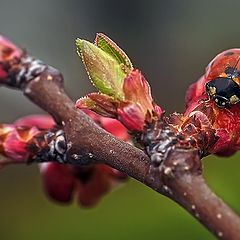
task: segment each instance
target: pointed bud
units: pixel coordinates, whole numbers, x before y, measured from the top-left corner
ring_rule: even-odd
[[[88,73],[89,77],[98,90],[102,93],[112,96],[117,99],[123,99],[123,94],[122,89],[123,81],[126,75],[122,68],[120,63],[113,57],[107,53],[97,46],[85,40],[77,39],[76,41],[77,49],[78,53],[82,60]]]
[[[146,123],[149,123],[158,118],[162,115],[163,111],[160,106],[156,105],[153,101],[149,84],[139,70],[132,70],[129,74],[124,80],[122,88],[123,96],[123,100],[118,100],[106,94],[92,93],[83,98],[80,98],[76,103],[76,107],[80,109],[88,109],[93,111],[101,115],[106,117],[110,117],[118,119],[128,130],[133,131],[141,131]]]
[[[123,88],[125,99],[126,101],[133,102],[137,105],[138,105],[142,112],[145,119],[145,115],[149,112],[151,115],[155,111],[153,101],[149,84],[139,70],[135,69],[137,70],[130,71],[132,72],[125,78]],[[159,112],[155,113],[159,115]]]
[[[133,68],[131,62],[127,56],[113,41],[103,34],[100,33],[96,36],[95,45],[83,40],[77,39],[78,52],[84,63],[87,71],[94,85],[99,89],[102,94],[94,93],[88,94],[87,97],[79,99],[76,104],[76,107],[80,109],[89,109],[104,116],[115,118],[121,121],[123,125],[127,127],[129,131],[141,131],[146,123],[150,123],[158,118],[162,115],[163,111],[160,107],[155,104],[152,98],[149,84],[139,70]]]

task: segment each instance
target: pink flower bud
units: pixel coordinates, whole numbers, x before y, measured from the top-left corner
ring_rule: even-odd
[[[28,116],[21,118],[15,121],[14,124],[16,126],[25,126],[30,127],[34,126],[40,129],[49,129],[53,127],[54,127],[55,123],[53,119],[50,115],[28,115]]]
[[[70,165],[66,165],[55,163],[44,163],[40,165],[40,170],[42,175],[44,190],[49,197],[54,200],[61,203],[69,203],[74,200],[74,195],[78,203],[86,207],[89,207],[94,205],[109,191],[127,178],[127,175],[106,165],[102,164],[87,166],[88,167]],[[103,117],[95,113],[88,110],[84,110],[93,120],[106,130],[122,140],[128,141],[129,137],[127,130],[119,121],[112,119]],[[15,122],[15,124],[20,125],[30,126],[34,125],[40,128],[51,127],[55,124],[50,116],[39,116],[31,116],[25,117]]]
[[[41,172],[43,176],[43,182],[44,188],[49,197],[58,202],[63,203],[68,203],[72,201],[75,195],[78,202],[85,207],[89,207],[94,205],[114,186],[122,181],[126,179],[126,175],[105,165],[97,165],[84,167],[70,166],[63,165],[56,163],[45,163],[40,165]]]
[[[116,98],[110,95],[95,93],[88,94],[86,98],[80,98],[76,103],[76,107],[80,109],[88,109],[93,111],[106,117],[110,117],[118,119],[129,131],[142,131],[146,123],[150,123],[157,119],[162,115],[163,111],[160,106],[156,105],[152,99],[150,87],[148,83],[144,77],[139,70],[135,69],[130,71],[128,75],[124,78],[121,93],[122,95],[122,99]]]
[[[14,162],[19,162],[19,163],[27,161],[29,154],[28,148],[27,148],[29,140],[33,138],[39,131],[38,129],[34,127],[30,128],[14,127],[11,132],[8,133],[4,138],[2,145],[4,153],[6,156],[14,160]]]
[[[23,52],[23,51],[11,42],[6,38],[0,35],[0,62],[12,60],[14,58],[20,58]]]
[[[74,176],[72,172],[72,168],[69,166],[64,165],[56,163],[42,163],[44,164],[40,164],[40,171],[42,175],[43,179],[43,183],[44,189],[48,196],[52,198],[54,200],[59,201],[57,202],[67,203],[71,201],[73,197],[75,183],[74,182]]]
[[[122,105],[118,110],[118,117],[119,119],[126,127],[128,129],[131,131],[142,131],[145,124],[145,116],[139,107],[139,106],[133,103],[128,103],[130,104],[122,104]]]
[[[23,51],[16,46],[6,38],[0,35],[0,79],[6,79],[8,75],[6,71],[5,70],[5,64],[15,59],[19,59],[23,53]]]
[[[223,156],[229,156],[234,153],[238,150],[240,150],[240,124],[239,126],[240,118],[240,111],[239,104],[233,105],[228,108],[222,108],[218,107],[214,101],[207,96],[206,92],[206,88],[205,84],[211,80],[205,78],[203,75],[198,81],[190,86],[187,92],[186,97],[186,103],[187,107],[185,115],[190,115],[197,110],[199,110],[207,117],[208,121],[211,125],[212,129],[215,130],[215,137],[218,139],[214,145],[209,148],[209,153],[212,153]]]

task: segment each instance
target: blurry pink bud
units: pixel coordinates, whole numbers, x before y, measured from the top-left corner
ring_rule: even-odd
[[[34,126],[40,129],[49,129],[54,127],[55,125],[55,123],[53,119],[50,115],[30,115],[25,117],[24,117],[17,120],[14,123],[15,126],[25,126],[30,127]]]
[[[105,165],[100,165],[102,164],[86,167],[82,167],[63,165],[56,163],[45,163],[40,165],[41,172],[43,176],[43,180],[44,188],[47,194],[54,200],[63,203],[68,203],[72,201],[74,196],[77,195],[77,201],[82,205],[88,207],[95,205],[112,187],[126,179],[127,176],[119,171]]]
[[[33,127],[31,129],[27,128],[17,127],[12,129],[12,131],[7,134],[4,139],[2,144],[4,153],[6,156],[12,159],[17,162],[24,162],[28,159],[29,153],[28,148],[27,148],[29,140],[31,140],[39,131],[37,128]]]
[[[73,196],[74,185],[74,179],[71,168],[70,166],[60,164],[56,163],[44,163],[40,164],[40,171],[43,176],[43,184],[45,191],[49,197],[50,196],[53,200],[59,201],[57,202],[67,203],[71,201]]]
[[[7,61],[11,60],[15,58],[20,58],[23,52],[23,51],[11,42],[11,41],[4,37],[0,35],[0,62]]]
[[[118,138],[125,141],[128,141],[130,137],[129,136],[127,129],[117,120],[109,118],[106,118],[102,117],[100,121],[100,125],[107,131]]]
[[[118,109],[118,117],[120,121],[124,124],[124,126],[131,131],[141,131],[143,128],[145,124],[145,117],[139,106],[135,104],[129,103],[130,104],[125,104]]]
[[[0,35],[0,79],[6,79],[8,75],[6,71],[5,70],[5,64],[15,59],[19,59],[23,53],[23,51],[16,46],[6,38]]]
[[[43,182],[46,193],[53,199],[62,203],[68,203],[72,201],[75,195],[77,196],[77,200],[82,206],[89,207],[94,205],[112,188],[127,178],[127,175],[106,165],[102,164],[95,165],[86,167],[65,165],[54,163],[45,163],[40,165],[41,172],[43,176]],[[126,141],[130,139],[126,129],[119,121],[109,118],[103,117],[89,110],[83,110],[88,115],[97,123],[106,130],[115,136]]]

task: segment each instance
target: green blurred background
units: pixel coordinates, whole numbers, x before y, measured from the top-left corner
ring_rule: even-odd
[[[187,86],[198,78],[204,72],[204,68],[215,55],[223,50],[234,47],[240,47],[240,37],[239,18],[240,1],[207,0],[197,1],[131,1],[89,0],[84,1],[70,0],[66,1],[48,0],[0,0],[0,32],[48,63],[60,69],[64,73],[67,91],[75,99],[93,90],[83,69],[82,65],[75,52],[74,41],[77,36],[93,41],[95,32],[104,32],[117,42],[130,56],[135,66],[141,69],[152,85],[153,93],[157,101],[168,111],[182,111],[184,107],[184,96]],[[60,206],[48,200],[42,191],[41,179],[36,166],[12,166],[1,170],[0,177],[0,240],[57,239],[61,240],[90,239],[194,239],[215,239],[206,230],[181,208],[171,201],[133,180],[105,197],[95,209],[81,209],[75,204],[68,206]],[[215,157],[209,157],[204,160],[205,175],[209,184],[231,207],[240,212],[239,170],[240,166],[239,154],[227,159]],[[32,113],[43,112],[24,98],[21,93],[11,90],[0,88],[0,95],[1,122],[11,122],[17,118]]]

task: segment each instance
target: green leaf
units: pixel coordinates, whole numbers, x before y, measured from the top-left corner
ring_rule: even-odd
[[[104,51],[109,54],[116,59],[118,63],[123,64],[126,71],[128,72],[133,69],[133,66],[130,60],[124,51],[114,42],[108,37],[102,33],[97,33],[95,40],[95,44]]]
[[[104,51],[94,44],[82,39],[77,39],[76,42],[77,47],[77,51],[83,62],[90,79],[97,89],[102,93],[112,96],[116,99],[122,100],[124,98],[123,87],[123,81],[127,74],[124,71],[120,63],[112,56],[108,53]]]

